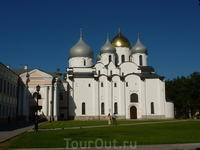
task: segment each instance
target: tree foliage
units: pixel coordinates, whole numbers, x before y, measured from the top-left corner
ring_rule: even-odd
[[[194,72],[194,73],[187,77],[179,77],[175,78],[172,80],[167,80],[166,83],[166,93],[167,97],[168,97],[174,101],[175,113],[175,117],[178,118],[193,118],[197,115],[195,114],[200,111],[200,73],[196,72]]]

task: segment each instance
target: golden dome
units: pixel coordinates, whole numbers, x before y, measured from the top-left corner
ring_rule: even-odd
[[[119,27],[118,34],[118,35],[112,39],[111,44],[116,47],[131,47],[131,45],[128,39],[121,34],[120,29]]]

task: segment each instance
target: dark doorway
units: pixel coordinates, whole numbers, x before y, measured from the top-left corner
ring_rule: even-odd
[[[137,119],[137,108],[135,106],[131,106],[130,111],[130,119]]]

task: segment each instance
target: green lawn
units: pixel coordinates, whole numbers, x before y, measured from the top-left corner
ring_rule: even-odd
[[[102,121],[57,121],[51,122],[53,123],[48,122],[44,124],[39,127],[41,129],[57,128],[61,128],[78,127],[90,126],[107,125],[108,123],[108,121],[102,120],[104,121],[100,120]],[[117,123],[120,124],[128,124],[137,123],[152,122],[156,122],[171,121],[175,121],[173,120],[118,120]]]
[[[192,120],[191,121],[171,122],[152,124],[143,124],[125,125],[113,126],[89,128],[71,129],[50,131],[28,132],[25,133],[4,143],[6,148],[59,148],[63,147],[67,148],[70,147],[85,146],[89,147],[106,145],[109,146],[113,145],[117,146],[121,146],[126,144],[128,147],[131,143],[134,147],[135,141],[139,145],[164,144],[187,143],[200,143],[200,121]],[[73,120],[70,124],[75,124],[81,126],[85,123],[85,124],[90,123],[90,126],[94,124],[97,125],[95,121],[89,121],[86,123],[85,122],[82,124]],[[40,127],[42,128],[48,126],[52,128],[53,124],[57,124],[56,127],[60,127],[59,122],[55,122],[50,125],[47,124]],[[66,123],[60,122],[61,124],[65,124],[69,121],[64,122]],[[99,125],[104,122],[99,121]]]

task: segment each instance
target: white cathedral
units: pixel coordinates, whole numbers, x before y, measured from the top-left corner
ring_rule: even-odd
[[[94,54],[92,49],[82,40],[82,33],[79,40],[69,51],[69,66],[66,71],[66,75],[63,79],[61,72],[47,72],[40,69],[29,69],[27,64],[23,69],[10,69],[10,65],[6,66],[0,63],[0,121],[6,121],[9,114],[13,117],[17,115],[20,120],[28,120],[29,116],[33,116],[37,110],[37,112],[48,120],[100,120],[107,119],[109,112],[111,115],[116,112],[118,119],[167,119],[174,118],[174,106],[173,102],[166,98],[165,91],[165,83],[164,76],[157,75],[153,67],[147,65],[147,57],[148,55],[147,48],[141,43],[139,38],[135,45],[132,47],[128,39],[122,35],[119,28],[117,36],[113,38],[110,43],[109,38],[100,49],[96,64],[94,64]],[[36,97],[37,91],[40,96],[38,102]],[[35,90],[37,85],[41,87],[39,91]]]
[[[109,113],[111,114],[116,113],[118,119],[169,119],[174,118],[174,104],[166,98],[165,91],[165,83],[164,76],[157,75],[153,67],[147,65],[147,57],[148,55],[147,48],[141,43],[139,38],[135,45],[132,47],[128,39],[122,35],[119,28],[117,36],[113,38],[111,43],[108,38],[104,45],[100,48],[100,52],[97,57],[97,61],[94,65],[94,54],[92,49],[84,41],[81,33],[79,41],[69,50],[69,66],[67,69],[66,80],[68,84],[68,119],[81,120],[89,120],[106,119]]]

